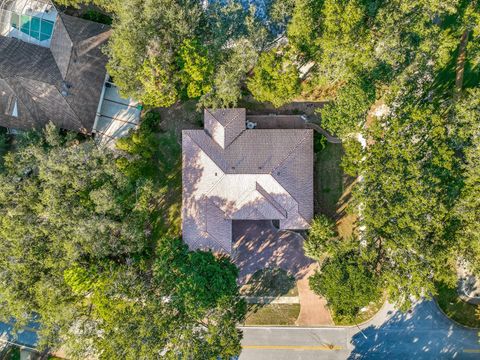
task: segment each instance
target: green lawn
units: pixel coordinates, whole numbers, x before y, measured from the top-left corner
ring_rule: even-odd
[[[246,320],[244,325],[295,325],[295,321],[296,321],[300,312],[300,304],[268,304],[264,305],[254,304],[250,304],[249,307]]]
[[[357,325],[362,323],[372,318],[382,307],[386,300],[386,297],[383,296],[374,303],[372,303],[367,307],[366,311],[360,313],[352,320],[339,316],[332,311],[332,318],[336,326],[348,326]]]
[[[458,297],[457,290],[442,283],[437,283],[436,286],[438,294],[436,298],[438,304],[445,314],[453,320],[461,324],[471,327],[480,328],[480,314],[475,311],[480,311],[478,307],[467,303],[463,301]]]
[[[256,272],[254,274],[247,284],[244,285],[241,289],[241,293],[246,296],[275,296],[273,297],[286,296],[291,297],[298,296],[298,291],[294,277],[288,274],[285,270],[277,268],[269,268],[267,269],[263,269]]]
[[[324,149],[316,155],[315,170],[315,210],[331,217],[335,217],[337,210],[337,204],[342,196],[344,188],[343,183],[344,175],[340,165],[343,152],[342,145],[338,144],[327,143]]]

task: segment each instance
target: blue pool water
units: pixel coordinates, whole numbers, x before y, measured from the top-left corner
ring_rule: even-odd
[[[50,21],[38,18],[25,15],[21,15],[13,14],[11,20],[11,26],[32,37],[40,41],[42,41],[50,39],[53,33],[54,23]]]

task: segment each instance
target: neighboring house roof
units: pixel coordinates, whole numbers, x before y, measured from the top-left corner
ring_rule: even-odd
[[[245,125],[246,119],[245,109],[230,109],[226,110],[205,110],[205,130],[183,130],[182,135],[183,169],[183,196],[182,225],[183,239],[193,250],[198,248],[231,253],[232,241],[232,220],[280,220],[280,229],[307,229],[313,216],[313,129],[259,129],[247,130]]]
[[[62,128],[87,133],[92,131],[106,73],[105,67],[107,60],[100,47],[106,43],[110,35],[110,28],[105,25],[61,14],[58,15],[49,49],[13,38],[0,36],[0,126],[20,129],[41,128],[50,121]],[[17,112],[13,111],[15,103]]]

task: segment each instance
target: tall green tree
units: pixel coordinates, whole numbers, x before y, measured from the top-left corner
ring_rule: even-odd
[[[271,102],[276,108],[294,99],[300,93],[300,85],[299,72],[297,67],[292,60],[273,49],[272,51],[266,52],[261,55],[257,64],[254,69],[254,73],[252,77],[248,79],[247,84],[248,88],[255,98],[260,101],[266,101]]]
[[[108,70],[124,95],[136,98],[151,106],[169,106],[181,99],[198,98],[204,95],[214,96],[213,87],[217,68],[229,60],[231,52],[236,50],[232,46],[237,40],[247,36],[246,19],[246,12],[239,2],[235,0],[220,3],[211,1],[205,6],[202,0],[151,0],[147,1],[129,0],[109,3],[104,6],[114,13],[113,32],[106,50],[109,57]]]
[[[233,357],[239,354],[241,334],[235,327],[245,314],[245,307],[239,296],[236,283],[237,269],[227,258],[214,257],[211,253],[190,252],[180,239],[167,237],[161,223],[157,196],[170,179],[167,169],[177,170],[163,163],[162,136],[149,134],[156,125],[148,118],[139,131],[121,142],[122,152],[98,147],[93,140],[81,140],[71,134],[62,134],[50,124],[42,134],[30,133],[20,139],[16,148],[5,156],[5,168],[0,174],[0,262],[2,269],[0,276],[1,317],[6,322],[13,316],[18,328],[34,319],[40,323],[40,348],[56,348],[61,344],[73,359],[82,359],[93,356],[103,359],[155,359],[162,355],[172,358],[202,358]],[[149,171],[149,163],[157,163],[157,170],[167,173],[159,176]]]
[[[309,280],[310,287],[316,293],[325,297],[329,306],[333,312],[334,318],[338,321],[353,321],[358,314],[360,309],[378,300],[381,296],[381,290],[380,281],[373,268],[371,263],[362,258],[358,251],[350,248],[350,250],[339,252],[335,256],[324,261],[321,267],[321,270],[316,272]]]

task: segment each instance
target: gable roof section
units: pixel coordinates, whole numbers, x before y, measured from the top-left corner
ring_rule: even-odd
[[[66,77],[71,57],[73,46],[73,41],[72,41],[61,17],[59,17],[55,25],[55,30],[52,36],[50,50],[54,58],[61,73],[63,78]]]
[[[246,112],[245,109],[219,109],[215,110],[209,109],[205,109],[204,114],[205,131],[209,134],[220,147],[224,149],[228,147],[246,128],[245,120],[246,116]]]

